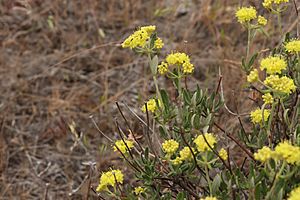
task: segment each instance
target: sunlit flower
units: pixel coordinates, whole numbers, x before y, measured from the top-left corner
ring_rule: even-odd
[[[286,44],[285,45],[286,50],[291,53],[296,53],[300,52],[300,40],[293,40],[291,41]]]
[[[289,94],[292,92],[294,92],[296,89],[296,87],[294,83],[293,79],[286,77],[287,76],[280,77],[277,75],[270,75],[272,76],[268,76],[265,80],[264,83],[269,86],[273,89],[277,91],[278,92]]]
[[[168,64],[165,62],[161,62],[160,66],[159,64],[158,66],[158,70],[159,74],[163,75],[168,72]]]
[[[258,108],[257,109],[251,112],[250,114],[251,120],[254,124],[258,124],[262,123],[263,117],[265,122],[266,121],[267,121],[270,114],[270,111],[266,109],[262,110]]]
[[[100,178],[99,184],[96,190],[98,192],[105,190],[108,190],[108,186],[110,186],[115,187],[116,183],[116,182],[122,184],[123,182],[124,177],[123,173],[119,170],[110,170],[110,171],[102,173],[101,177]]]
[[[223,160],[227,160],[228,159],[228,155],[227,151],[223,148],[219,151],[219,155]]]
[[[278,6],[279,5],[283,3],[286,3],[290,1],[288,0],[264,0],[262,4],[265,8],[269,9],[272,8],[273,3],[274,4]]]
[[[144,47],[146,43],[149,39],[152,33],[155,31],[156,27],[154,26],[143,26],[145,27],[141,27],[140,29],[136,31],[126,39],[125,40],[122,44],[122,47],[125,48],[129,48]]]
[[[267,93],[263,95],[262,98],[265,104],[272,104],[274,102],[274,98],[273,97],[270,93]]]
[[[285,70],[287,66],[287,65],[286,61],[278,56],[270,56],[261,60],[260,66],[261,64],[260,68],[263,70],[265,69],[268,74],[277,74],[275,73],[281,74],[282,70]]]
[[[272,158],[273,154],[273,151],[268,147],[264,146],[261,150],[260,148],[255,154],[254,152],[254,156],[255,160],[262,161],[260,162],[265,162]]]
[[[124,154],[128,151],[128,149],[127,148],[128,147],[130,151],[130,149],[134,146],[132,141],[128,140],[125,140],[124,139],[125,143],[123,142],[123,140],[117,140],[119,141],[116,141],[114,147],[113,146],[114,150],[114,151],[118,151],[117,147],[118,147],[120,151]],[[125,146],[125,144],[126,143],[126,144]],[[127,146],[126,148],[126,146],[127,145]]]
[[[249,7],[243,7],[239,8],[236,12],[236,16],[238,20],[238,22],[243,24],[244,23],[249,22],[257,17],[257,12],[255,8],[251,6]]]
[[[211,133],[205,133],[204,136],[202,134],[200,135],[195,139],[194,140],[194,144],[195,142],[198,151],[201,152],[205,152],[206,150],[211,151],[210,147],[213,148],[214,148],[215,143],[217,142],[215,136]],[[207,142],[205,141],[206,138]],[[204,138],[205,136],[205,139]]]
[[[176,166],[177,165],[183,164],[181,163],[183,162],[182,159],[179,157],[174,158],[176,159],[170,160],[172,164]]]
[[[180,159],[184,161],[185,160],[191,160],[193,157],[192,153],[189,147],[185,147],[179,152],[180,158]],[[194,153],[194,149],[192,147],[192,149]]]
[[[266,25],[268,21],[265,17],[261,16],[260,17],[259,15],[257,20],[259,25],[264,26]]]
[[[147,109],[148,111],[153,113],[154,112],[158,109],[159,104],[160,106],[160,101],[158,98],[156,103],[156,99],[151,99],[146,103],[147,105]],[[144,104],[142,107],[142,111],[145,112],[146,112],[146,107]],[[158,101],[158,106],[157,104]]]
[[[134,190],[134,194],[138,196],[139,195],[145,192],[145,188],[144,188],[140,186],[139,187],[135,187]]]
[[[258,71],[259,70],[255,69],[251,71],[247,77],[247,81],[250,83],[256,82],[259,78]]]
[[[204,198],[199,199],[201,200],[217,200],[217,198],[215,197],[206,197]]]
[[[154,48],[159,49],[161,49],[164,45],[164,44],[161,38],[157,37],[157,38],[154,43]]]
[[[286,141],[279,143],[275,148],[276,158],[282,160],[286,160],[287,163],[291,164],[295,164],[300,165],[300,147],[296,146],[294,146],[287,141]]]
[[[296,187],[298,188],[293,189],[289,195],[289,198],[286,200],[299,200],[300,198],[300,187]]]
[[[179,143],[176,141],[172,139],[168,140],[167,140],[162,144],[162,148],[164,152],[168,154],[172,154],[176,152],[179,147]]]

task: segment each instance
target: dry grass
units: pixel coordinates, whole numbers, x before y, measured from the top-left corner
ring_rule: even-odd
[[[153,91],[153,85],[149,84],[149,70],[143,58],[119,47],[120,42],[138,26],[149,24],[157,25],[159,34],[165,42],[166,47],[162,53],[164,55],[172,49],[183,50],[191,54],[193,62],[198,67],[192,79],[203,87],[214,88],[218,81],[218,69],[221,68],[228,107],[236,111],[235,104],[244,108],[238,112],[248,112],[250,103],[243,91],[243,74],[240,69],[240,60],[245,50],[245,34],[234,19],[234,11],[239,1],[204,0],[200,1],[193,0],[180,1],[166,0],[162,1],[134,0],[88,0],[84,1],[38,0],[9,0],[0,2],[0,67],[0,175],[0,191],[1,199],[42,199],[46,197],[50,199],[86,199],[89,181],[93,187],[97,184],[98,174],[94,172],[89,179],[90,163],[94,163],[98,171],[120,162],[118,157],[111,153],[110,146],[105,150],[107,143],[97,132],[89,117],[92,114],[102,130],[115,137],[114,117],[118,117],[114,101],[124,101],[138,112],[138,107]],[[272,46],[272,31],[271,38],[266,39],[260,34],[254,44],[254,49],[265,49]],[[224,113],[219,119],[230,129],[234,129],[235,119]],[[288,30],[295,25],[295,15],[290,15],[289,22],[283,29]],[[73,120],[76,126],[80,139],[70,131],[69,126]],[[139,124],[133,119],[131,123],[137,133],[140,131]],[[167,87],[171,84],[162,78],[161,83]],[[90,197],[94,195],[90,190]]]

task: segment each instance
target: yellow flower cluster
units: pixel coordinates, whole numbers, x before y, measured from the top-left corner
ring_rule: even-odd
[[[270,114],[270,111],[266,109],[262,110],[258,108],[257,109],[251,112],[250,114],[251,120],[254,124],[258,124],[262,123],[262,119],[264,118],[264,121],[267,121]]]
[[[172,164],[175,165],[179,165],[184,161],[188,161],[192,159],[193,157],[191,156],[193,156],[191,151],[189,147],[184,147],[179,153],[179,157],[178,155],[175,159],[171,160]],[[195,152],[195,151],[192,147],[192,151]]]
[[[257,153],[254,153],[254,158],[259,161],[264,162],[265,162],[272,158],[273,152],[270,148],[265,146],[265,148],[264,146],[261,150],[260,148]]]
[[[270,56],[261,60],[260,66],[261,64],[260,68],[263,70],[266,69],[266,72],[269,74],[277,74],[275,73],[281,74],[281,71],[286,69],[287,65],[286,61],[278,56]]]
[[[184,53],[182,53],[176,52],[178,53],[173,53],[169,54],[166,58],[166,62],[168,63],[162,62],[158,67],[159,72],[160,74],[164,74],[166,73],[168,69],[168,65],[177,65],[182,66],[182,71],[187,74],[192,73],[194,70],[194,66],[195,65],[191,64],[190,59],[188,55]]]
[[[144,188],[140,186],[139,187],[135,187],[134,190],[134,194],[138,196],[139,195],[145,192],[145,188]]]
[[[289,195],[289,198],[286,200],[299,200],[300,198],[300,187],[296,187],[298,188],[293,189]]]
[[[300,52],[300,40],[293,40],[291,41],[286,44],[285,45],[286,50],[291,53],[296,53]]]
[[[172,139],[168,140],[167,140],[162,144],[162,148],[165,153],[171,155],[176,152],[179,147],[179,143],[176,141]]]
[[[254,158],[262,162],[265,162],[272,158],[272,159],[277,160],[283,160],[290,164],[293,164],[300,165],[300,147],[296,146],[294,146],[288,142],[286,141],[279,143],[275,148],[275,150],[273,151],[268,147],[263,147],[262,149],[258,150],[258,152],[254,154]]]
[[[174,165],[178,165],[182,164],[183,161],[182,160],[180,157],[176,157],[175,159],[171,160],[171,163]]]
[[[268,21],[265,17],[261,16],[258,16],[258,17],[257,21],[259,25],[264,26],[266,25]]]
[[[297,89],[294,83],[293,79],[286,77],[287,76],[280,77],[277,75],[272,75],[268,77],[267,77],[264,82],[266,85],[270,86],[270,87],[278,92],[285,93],[285,94],[289,94]]]
[[[166,72],[167,74],[168,68],[168,64],[165,62],[161,62],[160,66],[159,64],[158,66],[158,70],[159,74],[164,75]]]
[[[204,198],[199,199],[201,200],[217,200],[217,198],[215,197],[208,197]]]
[[[249,22],[257,17],[257,12],[255,8],[251,6],[249,7],[242,7],[237,10],[235,15],[236,15],[237,18],[239,23],[241,23],[241,24]]]
[[[123,182],[124,177],[123,173],[119,170],[111,170],[107,172],[106,172],[101,175],[99,184],[96,190],[98,192],[105,190],[108,190],[108,186],[110,186],[115,187],[116,183],[116,182],[122,184]]]
[[[268,9],[272,8],[272,4],[275,4],[280,5],[280,4],[289,2],[289,0],[264,0],[264,2],[262,4],[264,7]]]
[[[265,104],[272,104],[274,102],[274,98],[273,97],[270,93],[267,93],[263,95],[262,98]]]
[[[258,71],[259,70],[255,69],[251,71],[247,77],[247,81],[250,83],[256,82],[259,78]]]
[[[154,43],[154,48],[159,49],[161,49],[164,45],[164,44],[161,38],[157,37],[157,38]]]
[[[223,160],[227,160],[228,159],[228,155],[227,151],[223,148],[219,151],[219,155]]]
[[[158,98],[156,103],[156,99],[151,99],[146,103],[147,105],[147,110],[150,112],[154,113],[158,108],[159,105],[160,107],[160,101]],[[144,104],[142,107],[142,110],[145,114],[146,110],[146,106]],[[157,104],[158,101],[158,106]]]
[[[118,151],[117,147],[118,147],[120,151],[124,154],[129,150],[126,148],[128,147],[130,149],[134,147],[132,146],[134,146],[132,141],[128,140],[124,140],[125,142],[124,144],[123,140],[118,140],[117,142],[116,140],[114,147],[113,146],[114,150],[114,151]],[[127,144],[127,147],[126,146]]]
[[[136,31],[131,35],[127,38],[125,40],[122,44],[122,47],[125,48],[130,48],[132,49],[138,47],[145,47],[145,46],[151,35],[156,29],[156,26],[150,25],[152,26],[146,26],[142,27]],[[163,41],[159,37],[155,40],[154,47],[154,48],[159,49],[163,47]]]
[[[211,151],[210,147],[213,148],[214,148],[215,143],[217,142],[215,136],[211,133],[205,133],[204,136],[202,134],[200,135],[195,139],[194,140],[195,145],[196,143],[196,147],[199,152],[205,152],[206,150]],[[206,138],[207,142],[207,144],[205,140]],[[205,137],[205,139],[204,138]]]

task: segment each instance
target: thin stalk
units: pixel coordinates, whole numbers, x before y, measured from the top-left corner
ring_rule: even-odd
[[[246,57],[246,62],[248,62],[248,59],[250,51],[251,37],[251,31],[250,24],[248,21],[247,28],[248,34],[247,38],[247,42]]]
[[[273,195],[274,190],[279,179],[286,165],[286,162],[284,162],[281,167],[279,171],[277,171],[279,172],[275,174],[275,178],[273,182],[272,186],[270,190],[267,194],[266,198],[264,199],[268,200],[266,199],[271,199],[272,196],[270,195]]]

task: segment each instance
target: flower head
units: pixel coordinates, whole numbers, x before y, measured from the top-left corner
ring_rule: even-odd
[[[171,160],[171,163],[176,166],[177,165],[183,164],[181,163],[183,162],[182,159],[179,157],[174,158],[176,159]]]
[[[184,147],[179,153],[181,161],[182,160],[191,160],[193,157],[192,153],[189,147]],[[192,151],[194,152],[194,150],[192,147]]]
[[[277,75],[271,75],[267,77],[264,82],[266,85],[270,86],[270,87],[278,92],[284,93],[286,94],[290,94],[290,93],[295,91],[296,89],[296,87],[294,83],[293,79],[286,77],[287,76],[280,77]]]
[[[184,53],[182,53],[176,52],[178,53],[173,53],[169,54],[166,58],[166,63],[167,61],[168,65],[178,65],[182,66],[182,71],[187,74],[192,73],[194,70],[194,66],[195,65],[191,64],[190,59],[188,55]]]
[[[257,109],[251,112],[250,114],[251,120],[254,124],[258,124],[262,123],[263,117],[265,122],[266,121],[267,121],[270,114],[270,111],[266,109],[262,110],[258,108]]]
[[[168,64],[165,62],[161,62],[160,66],[159,64],[158,66],[158,70],[159,74],[163,75],[168,72]]]
[[[134,147],[132,146],[134,146],[132,141],[128,140],[124,140],[124,143],[123,140],[118,140],[117,142],[116,140],[114,147],[113,146],[114,150],[114,151],[118,151],[118,148],[123,154],[127,153],[128,149],[126,148],[128,147],[130,149]],[[127,144],[127,147],[126,146]]]
[[[125,48],[129,48],[144,47],[146,43],[149,39],[152,33],[155,31],[156,27],[154,26],[146,26],[142,27],[136,31],[126,39],[125,40],[122,44],[122,47]]]
[[[271,9],[273,4],[276,4],[277,6],[283,3],[286,3],[290,1],[288,0],[264,0],[262,4],[265,8],[270,9]]]
[[[227,151],[223,148],[219,151],[219,155],[223,160],[227,160],[228,159],[228,155]]]
[[[162,148],[164,152],[170,155],[171,155],[176,152],[179,147],[179,143],[176,141],[172,139],[168,140],[167,140],[162,144]]]
[[[257,12],[255,8],[251,6],[249,7],[242,7],[237,10],[235,15],[236,15],[237,18],[239,23],[241,23],[241,24],[249,22],[257,17]]]
[[[196,143],[196,147],[199,152],[205,152],[206,150],[211,151],[210,147],[213,148],[214,148],[215,143],[217,142],[215,136],[211,133],[205,133],[204,136],[202,134],[200,135],[195,139],[194,140],[195,145]],[[205,141],[206,138],[207,142]],[[205,139],[204,138],[205,136]]]
[[[258,71],[259,70],[255,69],[251,71],[247,77],[247,81],[250,83],[256,82],[259,78]]]
[[[140,186],[136,187],[134,189],[134,194],[138,196],[139,195],[145,192],[145,188],[144,188]]]
[[[291,164],[295,164],[300,165],[300,147],[296,146],[294,146],[288,142],[286,141],[280,143],[275,147],[275,151],[276,159],[284,160],[288,163]]]
[[[154,48],[159,49],[161,49],[164,45],[164,44],[161,38],[157,37],[157,38],[154,43]]]
[[[269,74],[277,74],[275,73],[281,74],[281,71],[286,69],[287,65],[286,61],[278,56],[270,56],[268,57],[263,59],[260,64],[262,66],[260,67],[262,70],[266,69],[266,72]]]
[[[300,198],[300,187],[296,187],[298,188],[293,189],[289,195],[289,198],[286,200],[299,200]]]
[[[254,157],[255,159],[264,163],[265,162],[272,158],[273,154],[273,152],[270,148],[265,146],[265,148],[264,146],[261,150],[260,148],[255,154],[254,152]]]
[[[123,173],[119,170],[110,170],[110,171],[102,173],[99,184],[96,190],[98,192],[105,190],[108,190],[108,186],[110,186],[115,187],[116,183],[116,182],[122,184],[123,182],[123,177],[124,177]]]
[[[300,52],[300,40],[293,40],[285,44],[285,47],[288,52],[292,53],[296,53]]]
[[[265,17],[261,16],[260,17],[259,15],[257,20],[259,25],[264,26],[266,25],[268,21]]]
[[[151,99],[146,103],[147,105],[147,110],[153,113],[159,108],[157,107],[160,106],[160,101],[158,98],[156,103],[156,99]],[[146,107],[144,104],[142,107],[142,111],[145,112],[146,112]],[[157,104],[158,102],[158,105]]]
[[[274,102],[274,98],[273,97],[270,93],[267,93],[263,95],[262,98],[265,104],[272,104]]]

